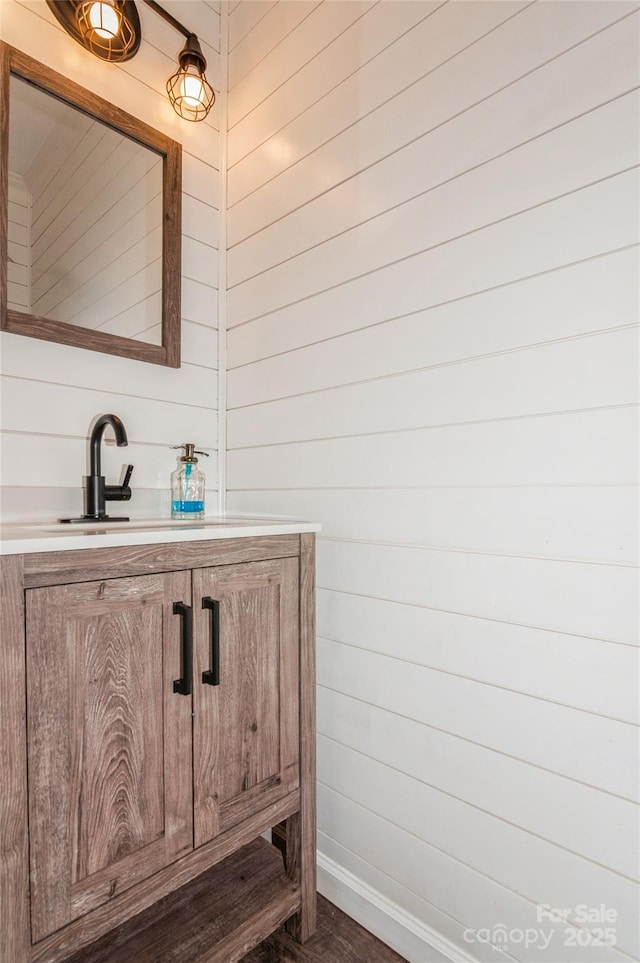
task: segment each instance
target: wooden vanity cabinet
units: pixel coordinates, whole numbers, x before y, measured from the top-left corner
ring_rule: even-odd
[[[4,770],[1,830],[2,860],[0,961],[8,963],[55,963],[62,960],[119,959],[113,947],[138,963],[180,959],[232,963],[286,919],[297,938],[305,940],[315,927],[313,535],[305,534],[3,557],[2,561],[5,628],[11,631],[9,662],[2,670],[3,696],[14,706],[13,723],[1,749],[12,765]],[[234,891],[253,869],[257,881],[267,862],[269,883],[261,885],[227,933]],[[203,910],[197,947],[178,957],[170,935],[183,929],[185,941],[193,938],[188,915],[196,904]],[[284,861],[259,834],[283,823],[287,842]],[[22,695],[8,687],[20,674],[24,672]],[[163,910],[153,926],[148,922],[159,900]]]

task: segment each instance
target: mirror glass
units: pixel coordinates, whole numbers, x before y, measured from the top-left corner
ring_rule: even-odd
[[[80,110],[14,75],[10,77],[7,309],[149,344],[162,345],[163,156]]]
[[[178,141],[0,40],[0,331],[175,368],[180,367],[181,331],[181,238],[182,148]]]

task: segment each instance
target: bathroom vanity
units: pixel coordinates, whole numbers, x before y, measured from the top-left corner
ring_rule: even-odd
[[[315,929],[315,872],[314,545],[316,525],[288,521],[228,518],[192,526],[143,523],[60,532],[61,526],[6,526],[2,531],[2,587],[0,873],[0,962],[5,963],[170,963],[233,963],[283,922],[303,942]],[[280,844],[278,848],[264,838],[270,829]]]

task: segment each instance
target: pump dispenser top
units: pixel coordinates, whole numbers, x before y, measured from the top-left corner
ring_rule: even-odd
[[[198,469],[198,459],[194,456],[201,455],[208,457],[208,453],[195,449],[194,443],[187,443],[170,447],[180,450],[184,449],[184,454],[178,459],[178,466],[171,476],[172,518],[197,520],[204,517],[205,483],[204,473]]]

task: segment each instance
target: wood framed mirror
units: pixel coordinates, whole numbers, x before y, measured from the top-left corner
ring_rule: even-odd
[[[139,120],[5,43],[0,42],[0,329],[15,333],[171,367],[180,367],[181,306],[181,145]]]

